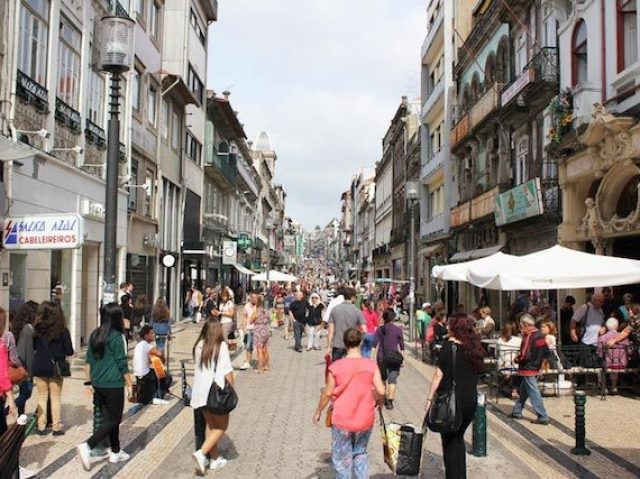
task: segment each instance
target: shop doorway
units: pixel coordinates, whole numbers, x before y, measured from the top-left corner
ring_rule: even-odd
[[[82,346],[86,345],[90,334],[99,325],[99,300],[98,295],[100,287],[99,280],[100,271],[99,264],[99,245],[90,245],[85,243],[82,249],[82,274],[80,331],[80,341]]]
[[[26,274],[27,256],[24,254],[20,254],[10,253],[10,273],[9,296],[9,307],[10,311],[17,311],[26,301]]]

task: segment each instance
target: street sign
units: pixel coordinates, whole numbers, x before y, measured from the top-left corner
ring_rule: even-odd
[[[84,236],[83,216],[75,214],[58,214],[12,217],[6,219],[3,237],[3,244],[6,249],[17,250],[43,250],[74,249],[79,247],[83,244]]]
[[[222,265],[235,265],[237,262],[237,243],[234,241],[223,241],[223,246]]]

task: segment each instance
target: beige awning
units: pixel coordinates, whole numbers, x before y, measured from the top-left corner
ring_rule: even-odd
[[[498,245],[491,247],[472,250],[455,253],[450,259],[450,262],[459,262],[482,258],[496,253],[502,249],[505,245]]]
[[[249,275],[254,275],[255,273],[242,265],[237,263],[235,263],[234,266],[239,273]]]

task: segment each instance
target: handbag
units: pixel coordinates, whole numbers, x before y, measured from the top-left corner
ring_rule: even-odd
[[[54,359],[49,350],[47,342],[41,338],[40,342],[45,345],[45,349],[46,349],[53,366],[53,378],[60,379],[58,378],[70,377],[71,375],[70,363],[65,359]]]
[[[423,444],[424,438],[426,434],[426,426],[424,422],[421,428],[409,423],[402,424],[394,423],[386,424],[381,410],[379,410],[380,422],[382,426],[383,446],[383,454],[384,460],[394,474],[405,476],[418,476],[420,472]]]
[[[223,388],[220,388],[214,379],[207,398],[206,409],[212,413],[218,415],[227,415],[237,407],[238,401],[238,397],[235,390],[225,378],[225,384]],[[218,358],[216,358],[216,365],[214,369],[214,378],[218,365]]]
[[[22,383],[26,379],[30,376],[29,375],[25,368],[21,366],[15,366],[11,365],[9,368],[9,378],[12,385],[18,385]]]
[[[428,428],[434,432],[441,433],[453,433],[458,431],[462,424],[462,418],[456,392],[456,358],[457,346],[454,342],[452,346],[453,360],[453,378],[451,388],[436,395],[428,412]]]
[[[398,369],[403,365],[404,358],[400,352],[396,351],[386,352],[384,346],[384,341],[386,334],[386,325],[381,327],[383,334],[382,342],[383,362],[386,368],[391,369]]]

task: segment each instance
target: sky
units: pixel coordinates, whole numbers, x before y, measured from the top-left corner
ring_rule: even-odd
[[[219,94],[225,90],[231,91],[230,100],[251,141],[263,130],[269,133],[277,156],[275,182],[283,185],[287,193],[286,213],[309,230],[340,215],[340,194],[349,187],[352,176],[362,167],[373,168],[381,156],[381,141],[400,103],[402,95],[418,99],[420,87],[420,48],[426,32],[426,0],[219,0],[218,21],[210,27],[208,86]]]

